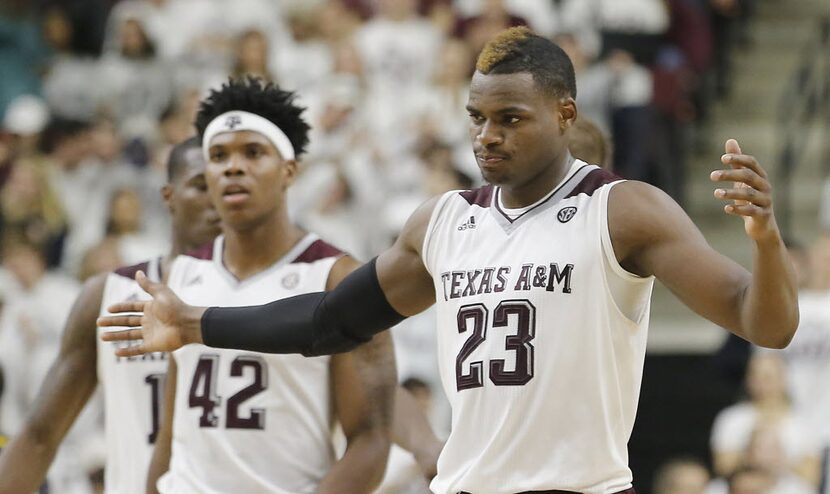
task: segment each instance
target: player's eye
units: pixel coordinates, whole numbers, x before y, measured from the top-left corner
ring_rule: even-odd
[[[227,155],[226,154],[223,150],[219,149],[220,150],[214,150],[210,152],[210,160],[216,162],[225,160]]]
[[[246,156],[250,159],[254,159],[259,157],[263,154],[261,149],[260,146],[248,146],[246,149]]]
[[[475,114],[471,113],[469,115],[471,122],[475,123],[476,124],[480,124],[484,122],[484,117],[479,114]]]
[[[506,122],[509,124],[514,125],[520,122],[521,120],[521,118],[516,116],[507,116],[506,118]]]

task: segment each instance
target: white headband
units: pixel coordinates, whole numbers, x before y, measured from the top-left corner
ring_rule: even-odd
[[[277,149],[284,160],[295,160],[295,151],[290,141],[283,131],[272,122],[258,115],[244,111],[229,111],[218,116],[207,126],[203,135],[202,148],[205,160],[209,162],[209,151],[211,139],[222,132],[253,131],[265,136]]]

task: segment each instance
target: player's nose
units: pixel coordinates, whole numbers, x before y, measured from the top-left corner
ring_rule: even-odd
[[[487,121],[481,126],[477,136],[477,139],[482,146],[489,147],[503,142],[503,136],[500,130],[500,128],[491,121]]]

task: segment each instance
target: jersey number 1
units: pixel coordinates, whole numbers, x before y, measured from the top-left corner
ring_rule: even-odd
[[[258,356],[238,356],[232,361],[230,371],[231,377],[243,377],[244,369],[251,368],[253,381],[226,400],[226,428],[233,429],[264,429],[265,413],[264,409],[252,408],[248,417],[241,417],[239,413],[239,407],[246,401],[266,389],[267,385],[267,371],[265,362]],[[219,355],[202,355],[197,364],[190,389],[188,400],[189,408],[202,408],[202,413],[199,420],[200,427],[217,427],[218,418],[214,410],[221,404],[222,400],[216,392],[217,372]]]
[[[535,308],[529,300],[504,300],[496,306],[492,320],[492,328],[506,328],[511,315],[515,316],[517,323],[517,333],[505,336],[505,349],[515,352],[515,368],[507,371],[505,359],[490,359],[489,364],[489,380],[497,386],[513,386],[524,385],[532,379],[534,368],[534,348],[531,342],[535,336]],[[462,306],[457,313],[457,326],[459,334],[469,332],[469,336],[461,348],[456,360],[456,382],[458,391],[484,386],[484,361],[469,362],[469,372],[464,373],[464,363],[481,344],[486,340],[489,312],[486,306],[479,303]]]

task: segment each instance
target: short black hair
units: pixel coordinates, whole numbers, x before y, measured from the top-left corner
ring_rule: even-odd
[[[92,128],[92,124],[88,121],[68,118],[57,117],[52,119],[43,132],[40,144],[40,148],[41,152],[48,154],[52,153],[58,146],[64,140],[75,137],[83,133],[88,131]]]
[[[293,147],[297,158],[305,152],[308,141],[309,126],[301,116],[306,109],[295,104],[296,93],[283,90],[271,82],[263,82],[260,78],[250,77],[239,79],[231,79],[218,90],[212,90],[207,98],[202,101],[196,117],[195,125],[200,139],[204,138],[204,132],[212,120],[229,111],[245,111],[259,115],[275,124],[287,136]]]
[[[558,45],[548,39],[533,33],[528,27],[514,27],[501,32],[486,44],[477,60],[476,69],[483,74],[509,74],[523,72],[529,72],[537,84],[552,95],[558,97],[569,97],[576,98],[577,94],[575,72],[570,58]]]
[[[194,148],[201,149],[200,138],[194,136],[175,145],[172,149],[168,158],[167,165],[167,181],[171,183],[186,169],[188,164],[186,156],[189,151]]]

